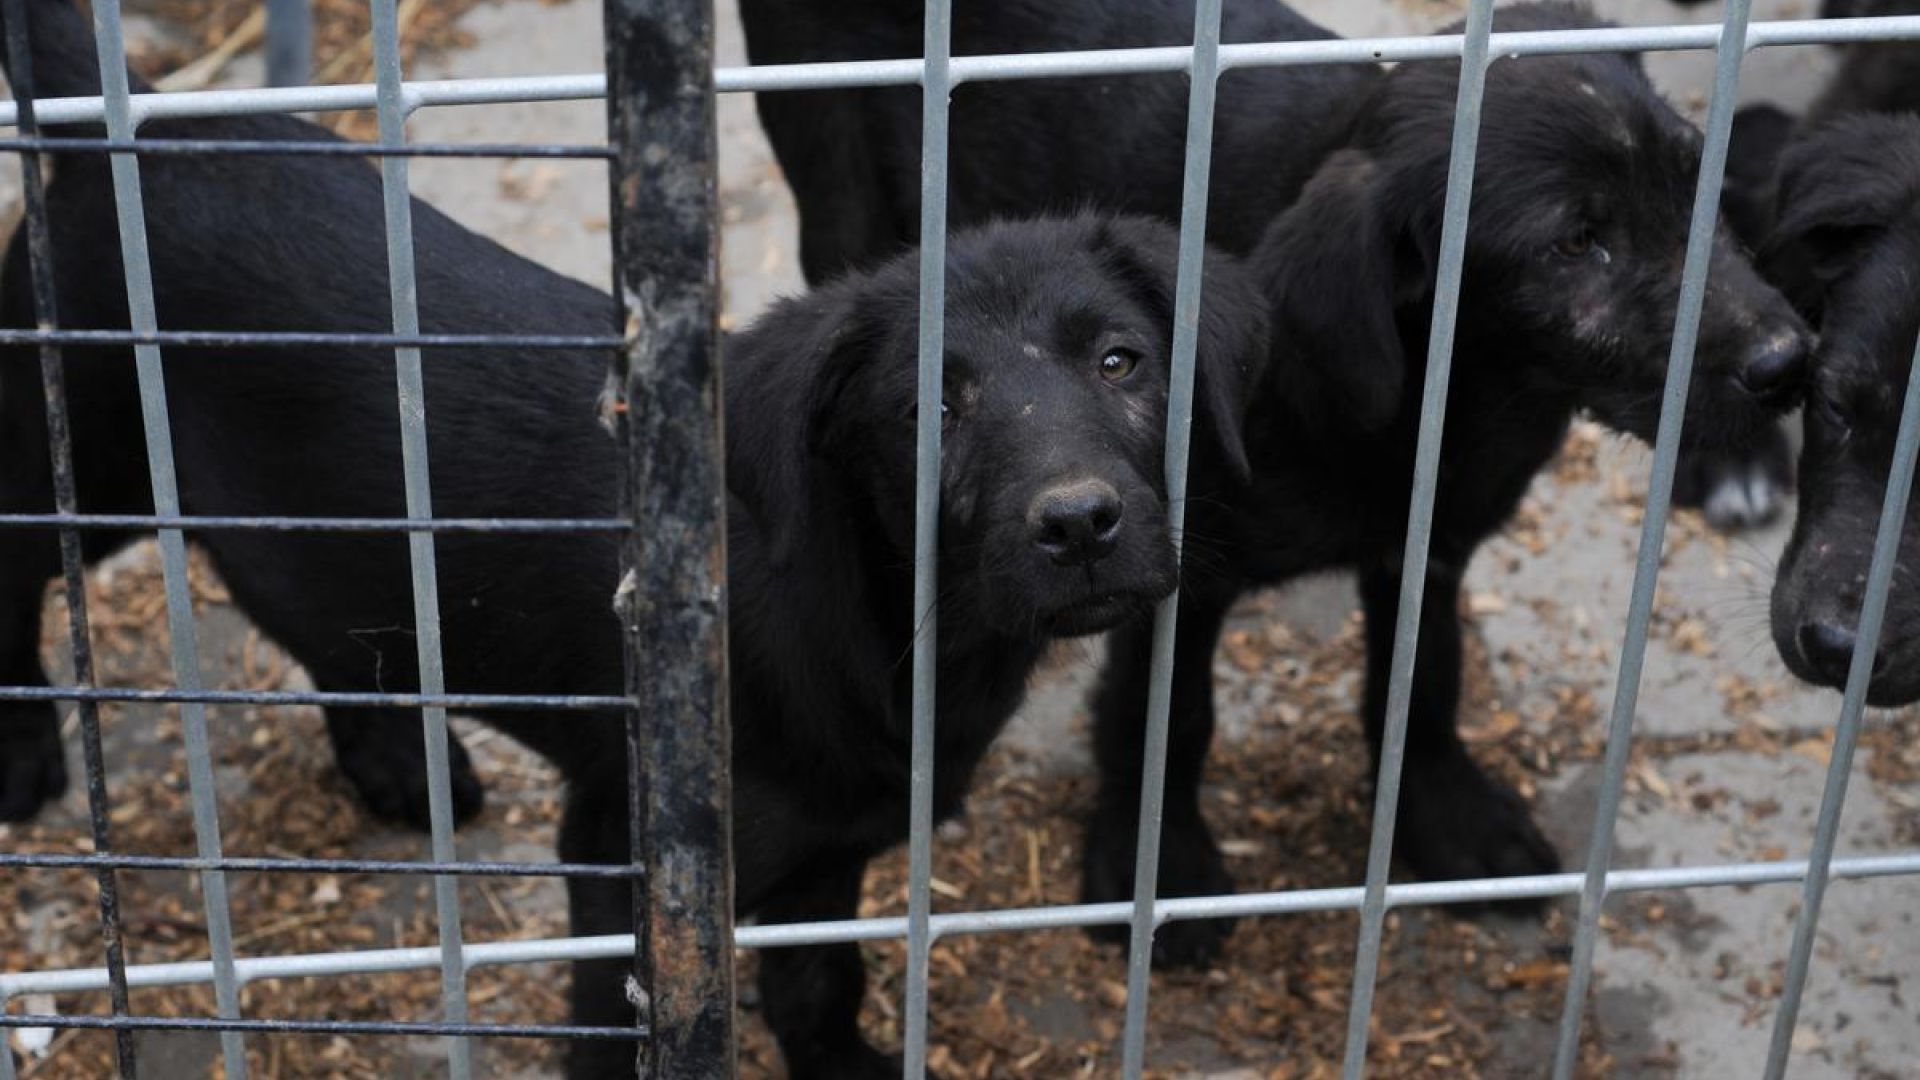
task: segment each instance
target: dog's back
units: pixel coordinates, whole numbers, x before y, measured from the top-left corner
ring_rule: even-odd
[[[388,333],[393,329],[379,175],[365,161],[340,156],[151,155],[139,159],[158,326],[163,330]],[[309,345],[298,348],[172,346],[163,352],[183,510],[196,515],[405,516],[392,349]],[[434,513],[444,517],[500,517],[536,504],[555,516],[606,516],[615,504],[614,446],[594,419],[607,361],[605,352],[460,347],[424,350]],[[216,529],[198,537],[228,576],[238,598],[331,689],[398,689],[411,680],[410,600],[405,539],[393,534],[280,535]],[[505,251],[416,200],[412,209],[421,327],[430,333],[609,335],[615,322],[609,297]],[[129,326],[109,163],[102,153],[57,154],[47,196],[61,327],[122,330]],[[65,368],[76,410],[73,437],[83,510],[139,514],[151,507],[136,388],[128,348],[67,348]],[[450,594],[549,595],[525,612],[530,631],[570,599],[603,608],[614,566],[610,539],[445,537],[440,540],[442,589]],[[44,97],[98,93],[97,67],[85,19],[63,0],[32,0],[35,90]],[[36,364],[0,364],[0,424],[35,495],[20,510],[51,510]],[[150,122],[143,139],[331,141],[314,124],[273,116]],[[496,663],[448,612],[450,679],[473,691],[502,680],[551,686],[556,672]],[[0,276],[0,316],[9,327],[34,326],[24,236],[15,236]],[[554,565],[580,565],[583,544],[601,574],[551,574]],[[74,125],[49,134],[100,134]],[[338,588],[308,589],[311,580],[336,581]]]
[[[957,227],[992,219],[1095,207],[1179,219],[1189,87],[1184,75],[1135,75],[962,84],[952,96],[949,225]],[[920,94],[911,87],[759,94],[760,117],[800,207],[803,268],[815,284],[850,266],[867,265],[914,242],[919,230]],[[1371,64],[1323,68],[1269,67],[1231,71],[1220,79],[1209,237],[1229,251],[1249,248],[1265,223],[1292,199],[1334,133],[1330,114],[1379,73]],[[1193,0],[1073,0],[1045,5],[1013,0],[961,5],[952,33],[955,56],[1189,45],[1194,38]],[[920,6],[881,0],[745,0],[741,8],[754,64],[918,57],[923,48]],[[1327,39],[1334,35],[1272,0],[1230,0],[1223,13],[1222,37],[1227,43]]]

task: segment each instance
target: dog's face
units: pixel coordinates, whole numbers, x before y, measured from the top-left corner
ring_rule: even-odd
[[[1168,524],[1163,451],[1169,394],[1175,233],[1162,225],[1090,217],[1000,224],[953,235],[947,284],[940,494],[941,587],[944,609],[971,625],[1022,638],[1092,634],[1150,610],[1177,582],[1177,565]],[[808,530],[851,523],[873,556],[892,566],[909,565],[913,548],[918,300],[917,254],[869,274],[841,280],[810,299],[788,305],[750,347],[779,349],[793,329],[814,351],[791,362],[811,369],[811,388],[787,407],[811,411],[807,470],[816,489]],[[1196,454],[1244,471],[1239,429],[1242,404],[1264,349],[1262,308],[1232,263],[1209,263],[1197,385]],[[777,533],[789,508],[763,498],[750,501]]]
[[[1790,150],[1782,169],[1779,225],[1768,251],[1768,267],[1778,266],[1793,295],[1822,328],[1807,398],[1802,496],[1793,532],[1782,558],[1772,596],[1771,621],[1776,645],[1793,673],[1818,685],[1844,686],[1887,481],[1902,402],[1920,331],[1920,118],[1862,117],[1824,128]],[[1910,504],[1868,700],[1878,707],[1920,700],[1920,500]]]
[[[1676,316],[1701,150],[1701,136],[1657,95],[1634,57],[1603,55],[1502,59],[1489,70],[1480,132],[1461,311],[1461,361],[1503,364],[1490,377],[1563,396],[1618,430],[1650,438],[1656,428]],[[1325,365],[1378,390],[1352,395],[1363,417],[1379,422],[1404,407],[1408,351],[1424,349],[1425,340],[1404,340],[1432,307],[1458,81],[1458,64],[1408,63],[1393,71],[1358,112],[1348,146],[1327,162],[1267,240],[1291,240],[1298,302],[1276,322],[1277,340],[1320,341]],[[1690,443],[1717,444],[1745,438],[1795,399],[1812,341],[1803,323],[1722,230],[1715,240],[1686,427]],[[1536,30],[1599,25],[1571,4],[1502,8],[1496,19],[1500,30]],[[1334,302],[1337,293],[1363,298],[1361,305]]]

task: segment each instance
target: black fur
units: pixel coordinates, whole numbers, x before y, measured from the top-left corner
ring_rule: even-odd
[[[1893,454],[1893,444],[1920,328],[1920,295],[1912,286],[1920,267],[1920,116],[1852,116],[1828,124],[1795,143],[1785,156],[1780,183],[1780,216],[1766,261],[1822,331],[1809,390],[1801,468],[1805,481],[1792,536],[1783,554],[1772,596],[1772,631],[1787,666],[1804,680],[1838,688],[1845,682]],[[1910,504],[1868,702],[1892,708],[1920,700],[1920,594],[1913,589],[1913,569],[1920,561],[1920,500]]]
[[[1836,76],[1809,111],[1809,119],[1816,122],[1856,113],[1909,112],[1920,108],[1920,42],[1855,42],[1840,47]],[[1879,17],[1920,14],[1920,0],[1824,0],[1820,13],[1823,18]]]
[[[1198,556],[1183,596],[1161,892],[1172,896],[1215,893],[1231,885],[1198,806],[1200,771],[1213,726],[1209,663],[1225,612],[1240,591],[1330,569],[1358,572],[1368,620],[1367,731],[1379,734],[1384,696],[1453,117],[1457,64],[1235,70],[1221,84],[1209,237],[1232,250],[1250,250],[1273,307],[1276,355],[1250,421],[1251,489],[1196,470],[1188,548]],[[1682,254],[1699,165],[1699,135],[1656,94],[1633,56],[1502,59],[1489,78],[1397,852],[1421,876],[1444,878],[1551,871],[1559,862],[1515,795],[1472,765],[1454,732],[1460,669],[1459,582],[1476,547],[1504,523],[1579,411],[1643,438],[1654,430],[1674,319]],[[1068,200],[1176,215],[1187,95],[1184,78],[1134,77],[961,86],[953,96],[953,220]],[[799,199],[808,274],[865,263],[907,241],[917,207],[918,95],[909,89],[760,96],[761,115]],[[1717,242],[1687,431],[1690,452],[1777,439],[1770,414],[1788,398],[1809,339],[1799,320],[1725,237]],[[1085,894],[1092,901],[1129,897],[1149,635],[1141,625],[1119,632],[1096,704],[1102,792],[1090,829]],[[1192,39],[1190,0],[1089,0],[1044,4],[1005,0],[962,5],[953,31],[956,54],[1181,43]],[[748,0],[743,7],[754,62],[916,56],[920,46],[918,8],[885,0]],[[1269,0],[1227,3],[1225,41],[1325,38],[1327,33]],[[1194,922],[1163,927],[1155,944],[1163,959],[1201,961],[1214,954],[1224,923]],[[1540,3],[1501,10],[1502,29],[1598,25],[1579,6]],[[1773,379],[1750,392],[1742,378],[1771,366]]]
[[[1187,93],[1183,78],[1133,76],[964,84],[953,95],[949,221],[958,224],[1088,204],[1179,219]],[[757,95],[760,117],[800,205],[801,264],[811,282],[901,249],[917,237],[920,103],[915,89],[890,87]],[[1382,72],[1374,65],[1229,70],[1219,85],[1208,236],[1236,254],[1246,252],[1343,136],[1342,121]],[[1084,0],[1039,4],[1021,0],[960,5],[952,33],[955,55],[1185,44],[1192,39],[1192,0]],[[897,0],[743,0],[750,57],[759,64],[917,56],[922,46],[920,8]],[[1703,507],[1713,525],[1730,530],[1771,520],[1792,483],[1790,451],[1780,429],[1768,426],[1733,445],[1688,450],[1675,490],[1678,505]],[[1225,42],[1327,39],[1333,35],[1273,0],[1228,0],[1221,30]],[[1384,383],[1357,391],[1356,407],[1394,400],[1393,386]],[[1570,25],[1581,18],[1562,5],[1563,16],[1542,25]],[[1331,310],[1315,316],[1333,324],[1341,315]],[[1356,385],[1376,373],[1354,370]]]
[[[853,917],[865,861],[903,839],[907,821],[917,265],[911,254],[776,309],[727,345],[730,650],[737,907],[768,922]],[[996,226],[954,237],[950,258],[940,576],[938,814],[957,813],[972,769],[1021,696],[1031,667],[1052,637],[1100,631],[1150,608],[1176,580],[1162,482],[1174,234],[1160,223],[1086,216]],[[390,328],[379,178],[364,162],[344,158],[155,157],[141,163],[160,324],[172,329],[381,331]],[[391,354],[364,349],[216,350],[180,347],[164,356],[185,513],[398,516],[404,513]],[[435,512],[446,517],[597,517],[616,511],[616,447],[596,420],[608,359],[596,353],[434,349],[424,356]],[[448,686],[453,692],[618,694],[623,664],[612,607],[618,542],[612,537],[446,534],[436,540]],[[197,532],[240,607],[329,691],[412,690],[416,684],[406,541],[397,536]],[[609,297],[509,253],[417,201],[413,205],[422,325],[427,332],[604,334],[615,320]],[[898,1076],[856,1029],[865,974],[856,945],[770,951],[762,957],[762,1003],[794,1077]],[[558,852],[564,861],[625,863],[628,850],[625,742],[619,717],[512,712],[482,718],[556,763],[568,781]],[[124,348],[65,349],[82,511],[143,514],[151,507],[131,361]],[[126,308],[105,157],[59,156],[49,196],[63,327],[125,328]],[[1240,457],[1240,411],[1266,353],[1263,306],[1231,262],[1211,264],[1199,373],[1199,452],[1225,471]],[[0,511],[50,511],[47,442],[35,349],[0,350]],[[36,653],[41,590],[59,566],[50,534],[0,531],[0,660],[8,683],[45,684]],[[11,817],[25,817],[62,787],[54,710],[0,706],[0,797]],[[65,0],[31,0],[35,67],[43,94],[97,92],[90,33]],[[265,117],[152,122],[147,135],[201,139],[329,139],[298,119]],[[578,1023],[630,1023],[619,961],[577,964],[572,1009]],[[568,888],[573,933],[616,933],[630,923],[627,885],[575,880]],[[7,326],[33,326],[25,248],[16,237],[0,273],[0,312]],[[402,709],[358,716],[388,762],[418,742],[418,724]],[[633,1057],[625,1043],[581,1043],[569,1064],[575,1077],[627,1075]],[[133,538],[95,537],[92,559]]]

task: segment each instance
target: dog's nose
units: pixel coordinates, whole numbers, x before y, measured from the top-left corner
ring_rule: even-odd
[[[1798,632],[1798,642],[1803,658],[1834,687],[1843,685],[1848,677],[1857,639],[1853,630],[1824,622],[1803,623]],[[1885,669],[1885,655],[1875,657],[1873,675],[1878,675]]]
[[[1032,541],[1058,565],[1081,565],[1097,561],[1111,553],[1117,542],[1123,510],[1122,499],[1113,486],[1102,480],[1083,480],[1043,490],[1030,505],[1027,517]]]
[[[1798,332],[1784,332],[1771,336],[1748,356],[1737,377],[1744,388],[1757,397],[1775,400],[1788,397],[1797,389],[1805,374],[1811,343],[1806,335]]]

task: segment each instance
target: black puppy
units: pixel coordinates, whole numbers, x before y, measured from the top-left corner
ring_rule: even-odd
[[[1369,66],[1236,70],[1222,80],[1210,234],[1226,246],[1250,246],[1275,314],[1275,356],[1250,420],[1251,488],[1196,469],[1189,535],[1217,573],[1188,572],[1178,643],[1161,892],[1172,896],[1217,893],[1231,884],[1199,808],[1200,772],[1214,724],[1210,662],[1226,611],[1242,591],[1332,569],[1358,572],[1369,637],[1365,727],[1377,743],[1382,721],[1459,67],[1422,62],[1386,73]],[[1574,414],[1585,410],[1617,430],[1648,438],[1656,425],[1699,160],[1699,135],[1656,94],[1635,57],[1614,55],[1501,60],[1490,72],[1418,666],[1397,853],[1424,878],[1454,878],[1551,872],[1559,863],[1516,795],[1473,765],[1454,732],[1461,669],[1458,588],[1474,550],[1509,518],[1535,473],[1553,457]],[[1168,214],[1176,203],[1187,84],[1177,77],[961,86],[953,100],[954,213],[1001,212],[1057,190]],[[898,239],[916,201],[917,97],[884,90],[760,97],[761,114],[800,197],[810,270],[871,258]],[[1790,395],[1810,340],[1798,318],[1725,238],[1717,242],[1687,427],[1690,450],[1745,445],[1770,428],[1775,397]],[[1117,633],[1095,708],[1102,790],[1091,825],[1084,891],[1090,901],[1130,897],[1149,635],[1141,625]],[[1087,0],[1063,8],[1013,3],[963,5],[955,26],[956,50],[1159,44],[1190,39],[1191,3]],[[802,0],[752,0],[744,6],[756,60],[916,53],[918,21],[879,1],[831,17]],[[1279,4],[1227,4],[1226,41],[1328,36]],[[1155,948],[1164,960],[1200,962],[1214,953],[1224,924],[1197,921],[1164,927]],[[1600,25],[1572,4],[1540,4],[1502,10],[1499,29],[1530,30]]]
[[[1865,113],[1902,113],[1920,110],[1920,43],[1909,41],[1873,41],[1842,44],[1832,77],[1802,117],[1796,117],[1775,105],[1763,103],[1744,107],[1735,117],[1723,206],[1736,233],[1755,250],[1768,243],[1776,202],[1776,171],[1783,153],[1796,134],[1843,116]],[[1920,14],[1920,0],[1825,0],[1820,9],[1821,18],[1877,17]]]
[[[904,838],[907,822],[917,268],[912,255],[778,308],[728,345],[729,601],[738,910],[770,922],[852,917],[866,860]],[[1177,579],[1162,483],[1174,235],[1154,222],[1089,217],[1002,225],[955,237],[951,256],[941,508],[938,813],[955,814],[975,764],[1018,701],[1035,660],[1054,637],[1098,632],[1150,608]],[[151,157],[141,163],[160,323],[170,329],[382,331],[390,327],[379,177],[363,163],[337,157]],[[216,350],[177,347],[164,355],[183,507],[192,515],[399,516],[404,512],[391,355],[381,349]],[[435,511],[442,516],[604,517],[616,512],[616,446],[595,421],[607,358],[588,352],[431,349],[424,358]],[[437,538],[448,689],[462,693],[619,693],[623,662],[612,608],[618,542],[612,537],[461,535]],[[416,688],[406,542],[396,535],[197,532],[240,607],[331,691]],[[414,202],[422,323],[427,332],[605,334],[615,315],[609,297],[520,258]],[[856,1029],[864,976],[857,945],[771,951],[762,958],[763,1007],[795,1077],[898,1076]],[[572,863],[627,861],[625,746],[618,717],[498,712],[483,719],[558,764],[568,783],[558,854]],[[125,348],[65,349],[82,510],[142,514],[150,509],[133,371]],[[48,197],[63,327],[127,327],[106,158],[58,156]],[[1211,265],[1199,374],[1199,454],[1244,472],[1238,414],[1265,352],[1262,305],[1228,261]],[[32,348],[0,351],[0,511],[50,510],[47,431]],[[0,676],[41,685],[35,634],[43,586],[59,565],[48,533],[0,531]],[[36,85],[44,96],[98,93],[92,39],[82,15],[62,0],[31,0]],[[60,746],[51,708],[0,709],[5,794],[18,813],[58,792]],[[155,121],[146,135],[214,140],[330,138],[291,117]],[[573,1018],[580,1023],[630,1023],[619,961],[575,966]],[[618,933],[632,912],[624,883],[569,882],[573,932]],[[0,312],[7,326],[33,326],[27,259],[17,238],[0,273]],[[630,1048],[601,1041],[575,1049],[573,1076],[626,1075]],[[380,715],[393,754],[418,741],[417,721],[397,709]],[[132,536],[95,537],[92,558]]]
[[[1906,111],[1920,107],[1920,42],[1856,42],[1842,46],[1834,80],[1809,109],[1809,119],[1816,122],[1854,113]],[[1920,0],[1822,0],[1821,18],[1879,17],[1920,14]]]
[[[1778,208],[1778,170],[1783,154],[1796,137],[1839,117],[1862,113],[1899,113],[1920,110],[1920,42],[1856,42],[1840,46],[1833,76],[1801,118],[1770,102],[1744,106],[1734,118],[1722,202],[1728,224],[1749,250],[1761,250],[1769,244]],[[1740,498],[1746,492],[1720,482],[1746,450],[1694,455],[1683,462],[1676,484],[1675,503],[1706,505],[1709,517],[1725,516],[1714,504]],[[1825,0],[1820,9],[1822,19],[1920,14],[1920,0]],[[1791,476],[1783,462],[1790,449],[1780,440],[1770,440],[1759,448],[1765,456],[1763,476]],[[1776,259],[1764,270],[1778,283],[1805,276],[1807,267]]]
[[[1188,82],[1179,76],[1124,76],[962,84],[952,96],[949,221],[956,225],[1088,205],[1179,220]],[[911,87],[758,94],[758,113],[799,205],[801,264],[811,283],[896,252],[918,237],[920,98]],[[1384,74],[1377,64],[1231,69],[1219,82],[1208,236],[1225,250],[1244,255],[1343,139],[1355,105]],[[1180,45],[1192,41],[1193,0],[1074,0],[1045,4],[1013,0],[958,4],[952,36],[955,55]],[[920,5],[898,0],[742,0],[750,57],[757,64],[917,56],[922,48]],[[1768,426],[1730,446],[1692,450],[1684,457],[1675,498],[1680,505],[1702,507],[1715,526],[1731,529],[1772,519],[1792,481],[1790,452],[1780,430]],[[1221,32],[1227,43],[1323,40],[1335,36],[1274,0],[1227,0]],[[1550,29],[1594,24],[1570,5],[1547,5],[1531,24]],[[1537,106],[1554,112],[1576,87],[1569,83]]]
[[[1913,286],[1920,269],[1920,116],[1858,116],[1835,121],[1796,142],[1784,160],[1780,185],[1780,217],[1766,261],[1822,330],[1808,395],[1801,467],[1806,480],[1792,535],[1781,560],[1772,596],[1771,618],[1774,641],[1791,671],[1812,683],[1842,688],[1848,675],[1867,574],[1892,458],[1893,443],[1920,328],[1920,293]],[[1920,554],[1920,500],[1907,512],[1890,602],[1867,700],[1875,706],[1892,707],[1920,700],[1920,596],[1913,588],[1912,573]]]

